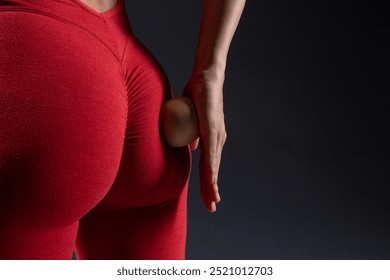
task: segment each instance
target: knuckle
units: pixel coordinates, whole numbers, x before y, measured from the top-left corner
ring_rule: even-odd
[[[223,144],[226,142],[227,138],[227,134],[225,130],[223,130],[220,134],[220,139]]]

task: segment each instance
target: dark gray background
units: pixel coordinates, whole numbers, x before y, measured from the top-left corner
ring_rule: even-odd
[[[203,207],[198,194],[197,165],[198,153],[194,153],[194,161],[189,198],[189,214],[187,259],[390,259],[389,154],[389,112],[388,105],[390,61],[389,27],[384,7],[374,2],[261,0],[249,0],[230,51],[225,86],[225,110],[228,140],[225,146],[219,180],[222,199],[215,214],[209,214]],[[179,95],[191,71],[196,44],[201,0],[171,0],[157,1],[126,1],[127,10],[135,33],[157,58],[169,76],[176,95]]]

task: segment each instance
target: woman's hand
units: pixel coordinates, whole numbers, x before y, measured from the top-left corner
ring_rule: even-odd
[[[191,149],[196,149],[199,141],[200,147],[199,176],[200,192],[202,199],[207,209],[211,212],[216,211],[216,204],[221,200],[218,190],[218,176],[221,159],[222,150],[227,137],[225,127],[223,107],[223,80],[212,77],[212,72],[204,71],[193,74],[190,80],[184,90],[183,95],[192,99],[195,105],[198,117],[199,137],[195,142],[191,144]]]
[[[201,197],[207,209],[213,213],[216,209],[216,203],[220,201],[220,197],[218,191],[218,176],[221,159],[222,150],[226,140],[227,135],[225,129],[223,106],[223,86],[227,55],[231,41],[241,16],[246,0],[202,0],[202,13],[199,37],[195,58],[194,68],[192,76],[184,91],[184,95],[191,98],[194,102],[198,117],[200,152],[199,173]],[[197,145],[196,141],[191,146],[195,149]]]

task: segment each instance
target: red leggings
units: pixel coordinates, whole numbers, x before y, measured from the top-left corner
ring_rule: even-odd
[[[70,259],[74,249],[78,259],[183,259],[185,251],[187,186],[191,164],[190,147],[170,148],[162,139],[159,128],[159,113],[163,102],[172,97],[169,82],[157,62],[133,35],[122,0],[110,11],[98,14],[79,0],[0,0],[0,259]]]

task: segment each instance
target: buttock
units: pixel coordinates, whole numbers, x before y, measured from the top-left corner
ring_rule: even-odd
[[[159,128],[159,111],[163,102],[171,96],[169,83],[159,65],[133,35],[126,38],[126,46],[122,59],[102,40],[98,39],[96,34],[52,17],[32,12],[0,10],[0,111],[2,115],[0,119],[0,189],[1,221],[7,225],[13,223],[56,226],[72,224],[97,206],[110,209],[127,208],[157,204],[175,199],[182,191],[188,182],[190,166],[190,152],[188,147],[178,149],[169,147],[162,139]]]
[[[2,114],[0,121],[0,157],[1,207],[9,220],[15,218],[36,224],[36,218],[42,223],[72,223],[92,208],[104,197],[116,175],[122,152],[127,116],[127,106],[122,71],[116,60],[105,46],[100,45],[87,33],[63,22],[39,14],[24,12],[2,12],[0,14],[1,23],[0,28],[1,55],[0,60],[0,110]]]
[[[100,206],[112,209],[131,207],[149,206],[177,199],[188,182],[191,165],[191,154],[189,146],[178,148],[170,147],[163,139],[159,126],[159,116],[161,108],[164,102],[172,97],[170,84],[162,68],[149,52],[134,36],[130,35],[127,41],[122,62],[124,72],[128,104],[127,122],[121,163],[114,183],[109,193],[102,202]]]

